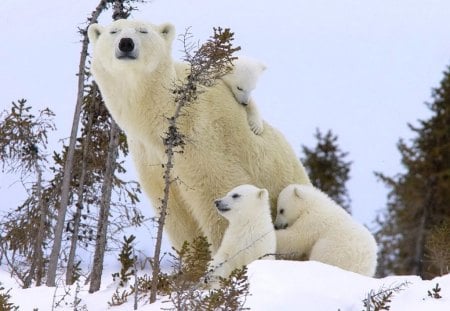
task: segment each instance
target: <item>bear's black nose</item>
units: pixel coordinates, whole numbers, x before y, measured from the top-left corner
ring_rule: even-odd
[[[130,38],[122,38],[119,43],[119,50],[125,53],[127,53],[133,51],[134,47],[134,43],[132,39]]]
[[[221,201],[219,200],[215,200],[214,203],[216,207],[219,207]]]

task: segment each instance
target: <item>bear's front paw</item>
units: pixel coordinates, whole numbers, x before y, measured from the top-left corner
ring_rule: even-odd
[[[250,128],[256,135],[261,135],[264,129],[263,127],[263,123],[261,119],[257,118],[249,118],[248,121]]]

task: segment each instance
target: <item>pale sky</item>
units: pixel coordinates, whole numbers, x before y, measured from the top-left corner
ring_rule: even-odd
[[[343,151],[349,152],[347,159],[353,161],[349,188],[354,216],[360,221],[370,226],[375,216],[375,211],[385,207],[387,192],[383,184],[376,181],[373,172],[380,171],[391,176],[402,170],[396,144],[400,138],[412,138],[406,123],[429,117],[429,112],[423,103],[430,100],[431,89],[438,86],[444,69],[450,64],[450,1],[446,0],[308,1],[300,0],[257,1],[155,0],[141,7],[132,17],[154,23],[172,22],[180,35],[189,27],[195,38],[202,42],[212,34],[212,28],[218,26],[231,28],[235,33],[235,44],[242,47],[242,54],[261,60],[267,67],[253,94],[263,118],[282,132],[291,144],[296,153],[300,155],[302,145],[313,147],[316,142],[313,136],[317,127],[323,132],[331,129],[339,138],[339,145]],[[78,0],[48,1],[0,0],[0,25],[3,29],[1,47],[0,110],[8,109],[11,102],[23,97],[37,109],[48,107],[56,113],[58,131],[51,136],[54,148],[60,150],[59,140],[69,136],[77,88],[76,76],[81,48],[76,26],[82,26],[98,1]],[[10,175],[1,174],[0,192],[2,199],[0,211],[18,205],[22,198],[15,193],[19,185],[10,186],[16,178]],[[181,42],[175,41],[173,56],[180,59]],[[101,23],[109,23],[112,17],[108,14],[101,19]],[[135,178],[134,168],[130,166],[130,178]]]

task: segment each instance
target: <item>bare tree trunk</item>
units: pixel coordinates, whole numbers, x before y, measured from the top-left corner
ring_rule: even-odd
[[[81,170],[78,189],[77,190],[77,207],[76,212],[74,218],[74,224],[71,241],[71,245],[70,249],[67,263],[66,276],[66,285],[73,285],[73,278],[76,250],[78,243],[79,230],[83,205],[84,191],[84,186],[86,173],[86,169],[87,157],[90,145],[89,145],[91,138],[91,129],[95,112],[97,109],[93,108],[90,112],[88,116],[88,121],[85,127],[86,129],[86,134],[83,140],[82,147],[83,149],[81,163]],[[97,84],[94,84],[93,88],[91,105],[97,105],[95,100],[98,90]]]
[[[79,65],[78,76],[78,88],[77,99],[75,109],[66,161],[64,167],[64,175],[61,188],[60,208],[59,208],[55,232],[54,242],[49,261],[47,280],[47,286],[55,286],[56,274],[58,263],[59,254],[61,249],[62,237],[70,190],[70,183],[72,175],[73,161],[77,134],[84,94],[85,80],[85,74],[86,60],[88,52],[88,44],[87,27],[81,31],[83,37],[82,44],[82,48]],[[97,22],[98,17],[105,8],[107,4],[107,0],[101,0],[96,8],[88,19],[89,25],[93,23]]]
[[[158,220],[158,227],[155,248],[152,265],[152,276],[150,296],[150,303],[154,303],[156,300],[158,285],[159,281],[160,267],[160,257],[162,242],[163,232],[168,205],[171,177],[170,173],[173,166],[174,147],[172,141],[168,140],[166,147],[167,161],[165,165],[164,176],[165,187],[164,190],[164,197],[162,200],[162,204],[160,208],[160,214]],[[177,110],[176,117],[172,118],[171,127],[172,123],[176,126],[176,121],[178,117],[181,106],[182,105],[178,105]]]
[[[198,92],[198,85],[210,86],[214,84],[215,80],[228,72],[233,58],[232,54],[241,48],[232,48],[231,43],[233,35],[227,28],[223,33],[221,28],[214,29],[214,36],[200,47],[193,55],[190,55],[185,35],[184,42],[187,62],[189,62],[191,70],[185,82],[174,89],[176,107],[173,115],[167,118],[168,122],[168,128],[163,139],[167,161],[164,165],[164,196],[161,200],[160,215],[158,219],[158,227],[155,248],[152,265],[152,276],[150,294],[150,303],[154,303],[156,299],[159,280],[160,268],[160,256],[162,241],[163,231],[167,214],[170,186],[174,180],[171,175],[171,171],[174,165],[174,156],[175,152],[182,152],[185,143],[184,138],[184,134],[179,132],[177,123],[183,109],[197,98]]]
[[[133,255],[134,261],[133,265],[134,269],[134,286],[135,290],[134,295],[134,303],[133,310],[138,310],[138,301],[139,289],[139,285],[137,271],[138,271],[137,262],[138,257],[135,254],[135,247],[133,247]]]
[[[36,273],[36,270],[41,271],[43,268],[44,261],[43,260],[43,254],[42,247],[44,239],[45,233],[45,222],[47,215],[47,207],[43,204],[42,181],[42,170],[39,164],[36,161],[35,165],[35,169],[37,174],[36,189],[36,196],[38,199],[38,210],[40,215],[38,228],[36,238],[34,245],[32,261],[28,276],[25,278],[23,288],[29,288],[33,279],[36,278],[36,286],[40,286],[42,279],[42,273]]]
[[[102,272],[103,270],[103,262],[107,241],[107,235],[108,221],[113,183],[114,172],[115,172],[118,149],[120,130],[114,120],[111,120],[110,140],[106,162],[104,181],[102,188],[102,194],[100,206],[100,210],[97,229],[96,245],[93,262],[93,268],[91,274],[91,281],[89,291],[89,293],[94,293],[100,289]]]
[[[74,283],[73,274],[74,276],[75,259],[77,244],[78,244],[79,228],[81,217],[82,204],[82,199],[79,198],[77,204],[77,209],[75,213],[73,221],[74,223],[71,241],[70,249],[67,261],[66,274],[66,285],[71,285]],[[83,172],[80,174],[84,175]],[[80,180],[81,182],[81,177]]]
[[[102,188],[102,196],[97,230],[97,237],[93,263],[93,268],[91,274],[91,281],[89,291],[89,293],[94,293],[100,289],[102,272],[103,272],[103,263],[107,242],[106,238],[107,234],[109,212],[110,208],[111,196],[113,184],[112,184],[115,171],[118,152],[120,129],[111,117],[110,140],[108,151],[104,181]],[[115,0],[113,3],[113,20],[126,19],[129,15],[131,9],[127,10],[124,6],[124,0]]]

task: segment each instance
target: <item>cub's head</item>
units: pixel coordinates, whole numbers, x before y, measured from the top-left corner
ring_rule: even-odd
[[[292,184],[283,189],[280,193],[278,197],[277,206],[277,213],[275,221],[275,229],[284,229],[292,225],[301,215],[307,211],[308,207],[308,200],[307,189],[312,186]]]
[[[267,190],[258,188],[252,185],[241,185],[231,190],[225,197],[223,197],[214,201],[216,207],[220,214],[230,221],[237,216],[242,216],[249,212],[253,216],[258,214],[258,211],[263,211],[269,213],[269,195]]]
[[[157,25],[141,22],[121,19],[114,22],[108,26],[102,26],[98,24],[92,24],[88,30],[88,35],[90,42],[93,46],[93,61],[92,68],[95,74],[101,70],[108,72],[117,73],[121,70],[129,70],[131,66],[135,70],[147,71],[151,72],[158,66],[161,60],[171,55],[171,46],[175,33],[174,27],[170,24]]]
[[[266,67],[264,64],[256,60],[242,56],[238,56],[240,57],[233,62],[233,67],[231,72],[223,77],[224,82],[229,86],[235,97],[238,102],[243,105],[247,105],[249,101],[252,92],[256,87],[257,81],[261,74],[265,71]]]

